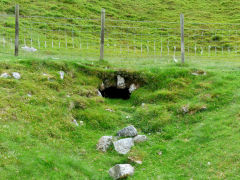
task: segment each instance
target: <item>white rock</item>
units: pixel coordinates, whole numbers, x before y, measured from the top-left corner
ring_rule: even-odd
[[[119,75],[117,77],[117,88],[122,89],[126,88],[125,81],[125,79]]]
[[[117,141],[113,142],[115,150],[120,154],[127,154],[131,149],[134,145],[134,142],[132,138],[124,138],[126,139],[121,139]]]
[[[28,97],[32,97],[32,96],[29,92],[27,95]]]
[[[79,125],[76,120],[77,119],[73,119],[73,122],[76,126],[80,126]]]
[[[63,81],[64,77],[64,74],[66,74],[62,71],[60,71],[59,73],[60,75],[60,77]]]
[[[134,167],[133,167],[129,164],[118,164],[113,167],[111,169],[110,167],[109,174],[112,178],[116,180],[116,179],[120,179],[125,178],[129,176],[132,176],[134,173]]]
[[[79,122],[81,127],[82,126],[84,125],[84,122],[82,121]]]
[[[144,135],[138,135],[133,138],[134,143],[139,143],[143,142],[147,140],[147,137]]]
[[[12,75],[15,79],[20,79],[21,77],[21,75],[17,72],[13,72]]]
[[[144,107],[145,105],[145,103],[142,103],[141,106]]]
[[[0,77],[3,78],[10,78],[11,76],[7,73],[2,73]]]
[[[102,95],[100,91],[98,89],[97,94],[98,92],[98,96],[102,97]]]
[[[117,135],[123,137],[133,137],[137,135],[137,131],[135,127],[131,125],[127,127],[126,127],[119,131],[118,131]]]
[[[111,146],[113,138],[112,136],[102,136],[99,140],[97,146],[97,150],[99,150],[103,152],[106,152],[109,147]]]
[[[23,50],[29,52],[34,52],[38,50],[33,47],[29,47],[25,45],[26,46],[22,47]]]
[[[136,85],[135,84],[131,84],[129,88],[129,93],[131,93],[137,89]]]

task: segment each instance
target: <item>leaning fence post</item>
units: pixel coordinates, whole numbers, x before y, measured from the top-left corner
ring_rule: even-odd
[[[103,60],[104,58],[104,36],[105,22],[105,9],[102,9],[101,14],[101,40],[100,45],[101,43],[100,48],[100,60]]]
[[[182,13],[180,16],[181,31],[181,60],[183,64],[185,60],[185,55],[184,40],[184,16]]]
[[[18,56],[19,46],[19,7],[18,3],[15,7],[15,56]]]

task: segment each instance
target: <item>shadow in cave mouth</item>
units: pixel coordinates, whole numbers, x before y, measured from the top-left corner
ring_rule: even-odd
[[[121,99],[128,100],[130,97],[131,93],[130,93],[128,88],[120,89],[116,87],[111,87],[107,88],[101,91],[100,89],[100,91],[103,97],[108,98],[117,99]]]

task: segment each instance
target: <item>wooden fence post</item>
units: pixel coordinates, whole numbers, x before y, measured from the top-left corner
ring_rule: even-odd
[[[105,9],[102,9],[101,14],[101,40],[100,45],[101,43],[100,48],[100,60],[103,60],[104,58],[104,36],[105,22]]]
[[[184,63],[185,61],[185,54],[184,39],[184,16],[182,13],[180,16],[181,31],[181,62]]]
[[[19,7],[18,3],[15,7],[15,56],[18,56],[19,46]]]

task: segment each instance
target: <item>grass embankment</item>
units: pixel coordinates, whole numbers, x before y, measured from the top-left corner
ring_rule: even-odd
[[[98,57],[99,51],[100,19],[101,9],[106,8],[106,22],[105,51],[107,56],[136,57],[140,57],[141,46],[143,50],[142,56],[148,57],[156,54],[160,57],[161,43],[162,42],[164,56],[168,54],[167,45],[172,57],[175,45],[178,53],[180,50],[180,34],[179,13],[185,13],[186,51],[189,47],[193,56],[195,52],[195,44],[197,47],[197,52],[200,56],[203,47],[203,54],[208,56],[209,46],[210,44],[213,56],[216,45],[218,53],[220,55],[223,47],[224,49],[224,55],[228,55],[228,49],[234,54],[238,54],[239,38],[238,25],[216,24],[194,24],[191,22],[206,23],[239,23],[240,19],[238,14],[240,5],[240,1],[223,0],[217,1],[204,0],[206,1],[198,0],[193,1],[185,0],[181,1],[177,0],[173,1],[157,0],[145,1],[147,0],[132,1],[128,0],[106,1],[93,1],[71,0],[55,1],[51,0],[45,1],[35,1],[23,0],[18,2],[20,5],[20,15],[25,16],[36,16],[57,17],[57,19],[47,18],[20,18],[20,43],[22,47],[25,43],[30,47],[32,41],[32,45],[46,54],[73,54],[84,57]],[[6,45],[1,46],[3,53],[10,48],[14,38],[14,17],[2,17],[0,23],[1,34],[0,45],[5,37]],[[0,10],[1,14],[14,14],[15,6],[16,1],[5,0],[0,2]],[[111,19],[117,20],[146,21],[177,22],[175,23],[155,23],[119,21],[121,22],[109,21]],[[88,19],[98,19],[98,20],[62,19],[63,18],[75,18],[78,17]],[[67,44],[67,49],[72,48],[72,51],[64,50]],[[59,43],[60,41],[61,50],[59,50]]]
[[[20,80],[0,78],[0,161],[1,179],[110,179],[107,172],[109,168],[118,163],[129,163],[128,156],[133,156],[142,160],[142,165],[131,164],[135,167],[135,174],[131,179],[161,178],[166,179],[230,179],[239,178],[239,137],[239,109],[240,105],[239,98],[239,71],[223,72],[209,72],[204,76],[194,76],[190,73],[196,71],[186,66],[176,65],[162,70],[155,68],[150,68],[146,71],[136,72],[130,71],[129,73],[138,77],[144,85],[132,94],[129,100],[104,99],[98,96],[96,91],[100,83],[102,77],[113,76],[114,70],[105,70],[106,64],[94,64],[89,66],[74,62],[33,60],[4,61],[0,62],[0,73],[7,72],[19,72],[23,76]],[[96,150],[96,144],[99,138],[104,135],[114,135],[120,129],[130,124],[136,126],[139,132],[148,136],[149,140],[134,147],[129,154],[125,156],[119,155],[112,148],[106,153],[101,153]],[[74,119],[85,122],[83,126],[77,126],[71,121]],[[60,80],[59,71],[65,71],[65,80]],[[186,114],[181,110],[183,106],[187,106],[189,110]],[[110,113],[107,109],[112,109]],[[157,154],[162,151],[162,155]]]

